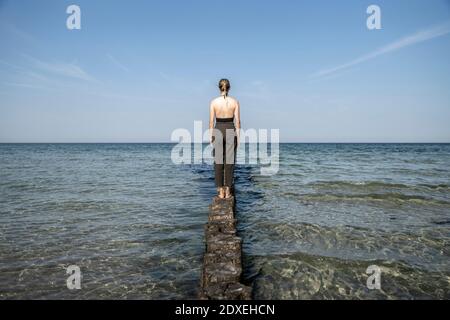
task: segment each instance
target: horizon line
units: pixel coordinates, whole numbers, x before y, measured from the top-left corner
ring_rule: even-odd
[[[450,141],[446,142],[393,142],[382,142],[384,141],[376,142],[357,142],[359,141],[351,142],[318,142],[300,141],[296,142],[294,141],[284,142],[282,141],[277,144],[450,144]],[[0,142],[0,146],[2,144],[179,144],[182,142],[169,142],[161,141],[159,142]],[[248,142],[242,142],[242,144],[251,144]],[[210,144],[207,142],[203,142],[200,144]],[[199,143],[192,142],[189,144],[198,144]],[[270,140],[267,144],[271,144]],[[258,144],[258,142],[252,144]]]

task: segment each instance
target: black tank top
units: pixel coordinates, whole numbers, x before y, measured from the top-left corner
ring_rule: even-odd
[[[233,122],[234,118],[234,117],[230,118],[216,118],[216,122],[221,122],[219,123],[228,122]]]

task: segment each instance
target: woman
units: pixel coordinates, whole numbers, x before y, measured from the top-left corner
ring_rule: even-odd
[[[210,142],[214,143],[215,177],[215,181],[219,198],[231,198],[231,188],[233,184],[233,180],[235,157],[236,149],[238,145],[240,136],[240,109],[239,102],[235,99],[227,95],[230,89],[230,81],[222,78],[219,82],[219,87],[221,95],[213,100],[210,105],[210,119],[209,123],[210,135]],[[215,120],[215,128],[214,125],[214,118]]]

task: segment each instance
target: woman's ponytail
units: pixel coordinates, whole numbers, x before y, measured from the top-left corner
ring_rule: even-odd
[[[222,79],[219,81],[219,85],[218,85],[221,92],[224,92],[224,99],[228,96],[228,92],[230,89],[230,83],[228,79]]]

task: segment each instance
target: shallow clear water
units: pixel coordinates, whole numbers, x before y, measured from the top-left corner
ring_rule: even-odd
[[[255,298],[306,299],[336,298],[340,299],[375,298],[450,298],[450,144],[281,144],[280,149],[280,171],[274,176],[261,176],[258,166],[240,165],[236,172],[238,231],[244,242],[244,282],[253,285]],[[203,226],[207,218],[208,206],[215,191],[212,167],[208,165],[173,165],[170,159],[172,144],[1,144],[0,149],[0,299],[29,298],[74,298],[163,299],[196,298],[203,252]],[[66,267],[77,264],[82,270],[82,290],[68,290],[66,286]],[[381,290],[368,290],[366,269],[370,264],[381,267]]]

